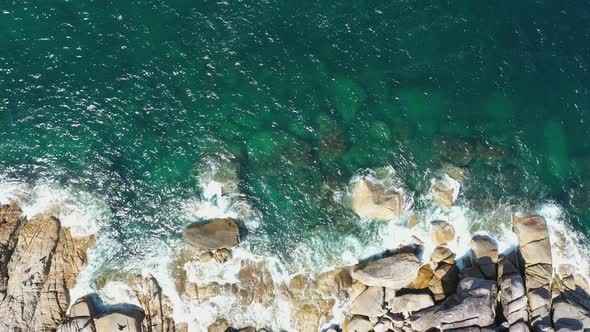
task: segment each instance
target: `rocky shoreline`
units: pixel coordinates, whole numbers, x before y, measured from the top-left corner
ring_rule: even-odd
[[[450,245],[458,238],[452,223],[436,219],[429,223],[431,242],[434,246],[428,258],[424,254],[424,242],[416,237],[408,244],[362,260],[357,265],[341,267],[315,275],[297,274],[285,282],[274,280],[265,261],[242,261],[237,283],[211,283],[204,285],[190,281],[183,266],[190,261],[225,263],[232,258],[232,248],[241,244],[244,230],[240,222],[231,218],[209,219],[187,226],[183,234],[187,247],[176,258],[170,270],[180,297],[185,301],[201,303],[220,295],[234,296],[244,309],[253,304],[267,304],[279,297],[290,303],[291,326],[294,331],[353,331],[357,332],[414,331],[590,331],[590,291],[587,280],[577,272],[576,266],[553,266],[552,246],[559,246],[559,239],[551,239],[546,221],[540,216],[514,213],[512,228],[518,239],[518,245],[502,252],[493,237],[476,233],[471,239],[469,253],[459,258]],[[124,282],[133,292],[133,303],[105,304],[95,292],[74,300],[69,294],[88,259],[87,252],[95,242],[94,236],[74,237],[51,211],[27,219],[16,201],[0,207],[0,331],[189,331],[187,322],[174,322],[172,303],[152,275],[110,275],[102,280]],[[362,218],[389,220],[398,218],[403,214],[404,194],[368,181],[361,181],[354,184],[352,208]],[[270,331],[263,326],[232,326],[231,317],[220,317],[208,327],[208,331]],[[443,207],[452,206],[457,193],[438,182],[432,188],[434,200]],[[334,310],[337,306],[346,316],[334,325]]]

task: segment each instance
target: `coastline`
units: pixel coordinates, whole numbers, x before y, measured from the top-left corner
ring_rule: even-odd
[[[98,266],[81,267],[96,254],[89,244],[89,259],[85,252],[73,279],[62,292],[67,295],[51,328],[67,331],[81,323],[75,306],[97,307],[98,311],[84,315],[85,323],[124,310],[127,319],[132,316],[138,329],[158,331],[221,331],[230,327],[298,331],[339,330],[350,331],[425,330],[429,328],[474,328],[500,330],[508,328],[507,324],[535,325],[540,316],[525,305],[531,302],[531,295],[521,294],[517,301],[506,296],[517,291],[510,288],[532,284],[527,268],[530,264],[522,253],[523,240],[514,232],[518,220],[537,220],[546,242],[543,253],[548,256],[544,288],[550,294],[540,321],[543,326],[560,326],[560,317],[575,314],[587,317],[588,265],[571,265],[582,255],[566,225],[553,222],[560,218],[558,207],[547,205],[540,211],[520,215],[510,209],[510,225],[494,225],[503,236],[500,240],[481,228],[474,231],[454,204],[459,194],[461,178],[453,179],[459,169],[432,180],[432,186],[424,198],[415,198],[401,187],[390,169],[376,172],[364,172],[351,180],[349,192],[350,207],[366,223],[380,223],[395,235],[381,234],[383,243],[392,242],[369,255],[349,259],[350,264],[322,269],[315,273],[288,273],[279,260],[251,254],[240,242],[202,250],[181,241],[180,250],[159,259],[159,271],[100,271]],[[236,220],[252,210],[241,205],[240,213],[232,210],[231,200],[239,200],[240,196],[232,182],[219,183],[214,176],[205,180],[208,196],[191,212],[203,220],[217,216]],[[378,264],[396,278],[396,259],[400,254],[412,257],[401,271],[410,270],[410,275],[396,283],[382,283],[359,273],[367,263],[393,260],[386,264]],[[467,309],[447,304],[474,300],[467,294],[487,292],[488,320],[479,320]],[[432,201],[437,212],[427,215],[413,211],[414,198]],[[472,326],[445,321],[427,313],[446,307],[457,322],[469,321]],[[13,308],[1,305],[10,319],[3,326],[17,326],[27,319],[15,318]],[[71,232],[72,222],[61,223],[61,229],[72,234],[74,239],[95,238],[82,231]],[[3,207],[4,214],[25,215],[15,202]],[[55,221],[62,212],[58,208],[41,214]],[[19,217],[20,224],[26,225],[39,217]],[[6,262],[11,261],[10,249],[3,254]],[[505,279],[517,283],[505,290]],[[513,314],[514,302],[523,304]],[[14,278],[18,265],[9,274]],[[521,318],[511,321],[510,314]],[[559,312],[552,318],[551,310]],[[575,293],[574,300],[566,297]],[[450,220],[440,221],[444,215]],[[257,223],[248,223],[254,229]]]

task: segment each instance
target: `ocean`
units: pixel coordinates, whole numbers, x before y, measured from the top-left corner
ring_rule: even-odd
[[[235,256],[252,255],[273,260],[277,275],[287,276],[347,264],[394,245],[408,237],[404,224],[412,212],[419,211],[425,219],[446,218],[468,233],[481,231],[508,238],[510,213],[517,211],[541,213],[569,236],[583,254],[590,232],[590,3],[586,1],[293,1],[148,1],[48,1],[1,1],[0,24],[0,202],[17,197],[25,200],[24,211],[31,215],[56,204],[61,207],[62,220],[79,234],[98,233],[99,239],[80,286],[80,292],[95,288],[97,275],[111,270],[149,270],[169,284],[173,283],[164,266],[182,248],[182,228],[197,219],[223,215],[244,218],[249,234]],[[392,179],[411,203],[399,224],[360,220],[347,205],[352,180],[368,176]],[[449,164],[461,167],[468,173],[452,210],[435,207],[428,196],[432,183]],[[229,183],[233,194],[231,203],[221,189]]]

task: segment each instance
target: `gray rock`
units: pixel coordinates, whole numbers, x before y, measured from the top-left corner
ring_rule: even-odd
[[[352,304],[351,313],[354,315],[361,315],[371,317],[378,317],[383,315],[387,311],[383,308],[384,296],[384,291],[383,287],[369,287],[355,299]]]
[[[419,259],[412,253],[401,252],[389,257],[382,258],[357,265],[352,273],[352,277],[364,284],[370,286],[383,287],[397,289],[404,287],[416,279],[420,265]]]
[[[94,300],[91,295],[86,295],[76,300],[76,302],[70,307],[69,312],[69,317],[93,317],[96,313]]]
[[[558,296],[553,302],[552,313],[552,317],[553,325],[556,331],[566,332],[567,331],[586,331],[590,330],[590,308],[586,307],[581,303],[583,301],[577,301],[578,296],[583,296],[588,298],[588,294],[582,291],[577,294],[571,294],[576,291],[566,291]]]
[[[405,293],[407,294],[398,295],[394,297],[390,303],[391,313],[410,313],[414,312],[433,306],[434,302],[432,296],[428,293]]]
[[[425,331],[435,328],[442,330],[467,327],[473,326],[484,327],[492,325],[495,321],[496,299],[497,290],[496,283],[488,280],[472,278],[462,279],[459,284],[456,294],[447,298],[443,303],[415,313],[411,316],[410,321],[412,329],[416,331]]]
[[[551,285],[553,273],[551,247],[547,225],[543,217],[539,216],[516,216],[515,214],[513,228],[519,239],[519,250],[525,262],[525,282],[527,290],[528,302],[530,317],[530,323],[534,331],[552,331],[550,315],[551,303]]]
[[[516,323],[517,325],[513,328],[517,330],[521,328],[519,326],[528,322],[527,297],[524,281],[515,265],[516,263],[516,256],[514,252],[505,256],[501,256],[498,266],[498,283],[500,290],[499,295],[499,299],[502,306],[503,314],[511,328]]]
[[[348,325],[348,331],[351,332],[368,332],[372,330],[373,328],[373,324],[369,321],[368,317],[355,315],[351,319]]]
[[[62,325],[57,329],[57,332],[96,332],[96,330],[93,319],[90,317],[77,317],[68,321]]]
[[[230,218],[216,218],[204,222],[191,225],[185,229],[183,235],[186,242],[193,248],[199,250],[215,250],[225,248],[230,248],[237,245],[241,242],[241,236],[238,222],[234,219]]]
[[[139,310],[134,310],[131,309],[117,312],[109,312],[94,319],[94,322],[97,332],[117,331],[134,332],[142,332],[142,326],[141,324],[144,318],[144,313]]]

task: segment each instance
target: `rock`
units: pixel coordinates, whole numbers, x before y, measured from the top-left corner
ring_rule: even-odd
[[[552,308],[552,317],[553,327],[558,331],[586,331],[590,330],[590,296],[585,290],[581,288],[573,281],[574,277],[572,274],[555,277],[553,284],[553,292],[555,295]],[[568,272],[575,273],[575,269]]]
[[[455,231],[453,226],[447,222],[441,220],[431,221],[431,230],[432,240],[434,244],[439,245],[443,245],[449,243],[455,239]]]
[[[139,274],[135,279],[132,287],[139,302],[143,309],[145,314],[145,318],[142,322],[143,329],[146,331],[161,332],[173,331],[175,325],[172,316],[172,306],[167,297],[163,295],[160,287],[156,279],[150,275],[145,278]]]
[[[296,309],[293,316],[295,319],[295,326],[297,331],[306,332],[317,332],[320,326],[320,310],[314,305],[307,303]]]
[[[202,223],[193,224],[189,226],[184,230],[183,235],[186,242],[193,248],[199,250],[215,250],[225,248],[230,248],[237,245],[241,242],[241,236],[238,222],[234,219],[230,218],[215,218]]]
[[[408,218],[407,227],[407,228],[411,229],[413,228],[420,223],[421,223],[421,218],[418,214],[414,213]]]
[[[91,317],[95,316],[96,312],[95,305],[95,301],[92,297],[92,295],[86,295],[76,300],[76,302],[70,307],[69,312],[69,317]]]
[[[48,279],[51,261],[59,240],[60,224],[56,218],[39,215],[26,222],[18,234],[18,239],[7,267],[8,277],[6,297],[0,304],[0,317],[4,318],[0,324],[0,330],[41,330],[52,327],[56,329],[61,323],[65,315],[56,318],[53,313],[59,313],[60,309],[58,299],[53,306],[47,306],[46,297],[43,293],[45,283]],[[55,319],[60,319],[59,323],[52,326],[50,324]],[[40,307],[42,300],[45,307]],[[59,296],[56,292],[53,296]]]
[[[547,226],[543,217],[539,216],[522,216],[514,215],[514,220],[513,229],[518,237],[519,243],[519,249],[524,261],[525,281],[527,292],[531,326],[533,330],[542,331],[551,331],[551,325],[550,313],[551,305],[551,284],[553,272],[551,248]]]
[[[351,319],[348,325],[348,331],[351,332],[368,332],[372,330],[373,329],[373,325],[369,320],[367,317],[355,315]]]
[[[15,201],[10,204],[0,206],[0,299],[4,297],[3,294],[5,294],[8,280],[8,271],[7,266],[17,242],[17,233],[20,228],[26,221],[19,206]]]
[[[254,327],[250,326],[242,328],[238,331],[241,332],[256,332],[256,329]]]
[[[521,323],[528,323],[527,298],[524,283],[519,271],[516,267],[516,256],[514,252],[506,256],[501,256],[498,265],[498,283],[500,290],[499,297],[502,308],[503,314],[512,329],[513,325],[515,330],[520,328]]]
[[[475,148],[474,144],[470,140],[458,138],[439,136],[434,137],[434,142],[435,146],[439,149],[445,159],[454,165],[462,167],[466,166],[473,160],[475,152]]]
[[[496,265],[498,261],[498,249],[496,241],[486,235],[474,235],[471,241],[471,248],[475,261],[475,263],[479,268],[486,279],[491,280],[497,280]]]
[[[128,309],[130,310],[123,310],[115,312],[109,312],[94,319],[94,322],[97,332],[116,331],[142,332],[142,327],[141,323],[144,318],[144,314],[138,310]]]
[[[435,203],[440,206],[448,209],[451,208],[455,200],[455,193],[453,188],[445,185],[442,181],[438,181],[432,186],[431,191],[432,196]]]
[[[425,289],[429,288],[429,284],[434,275],[432,268],[429,264],[420,267],[418,274],[415,280],[407,286],[406,287],[406,288],[411,289]]]
[[[403,199],[401,194],[390,189],[387,189],[381,185],[365,180],[356,183],[352,193],[352,208],[354,212],[362,218],[381,220],[396,220],[400,218],[403,212]]]
[[[458,267],[454,264],[449,264],[444,262],[440,262],[433,271],[433,276],[429,283],[429,289],[433,294],[436,301],[439,301],[454,293],[457,288],[460,278],[460,273]]]
[[[358,280],[368,286],[373,286],[397,289],[404,287],[416,279],[420,265],[419,259],[413,253],[401,252],[388,257],[382,258],[357,265],[352,273],[352,278]]]
[[[214,254],[210,251],[209,250],[202,252],[199,256],[199,261],[205,263],[210,261],[214,258]]]
[[[553,326],[557,332],[564,331],[586,331],[590,330],[590,310],[575,302],[567,299],[565,296],[559,296],[554,300],[552,314]]]
[[[399,295],[399,294],[394,297],[391,303],[389,303],[391,313],[402,313],[406,314],[414,312],[430,307],[434,305],[433,299],[431,295],[427,293],[406,293]]]
[[[447,263],[452,265],[456,262],[455,258],[456,256],[449,248],[441,246],[436,246],[431,255],[431,260],[432,262],[437,264],[441,262]]]
[[[379,319],[373,328],[373,331],[376,332],[387,332],[393,328],[393,326],[392,321],[387,318],[385,316],[380,318]]]
[[[383,315],[386,311],[384,308],[384,287],[368,287],[365,291],[356,298],[352,304],[350,312],[354,315],[361,315],[371,317],[379,317]]]
[[[482,279],[469,278],[461,280],[459,284],[456,294],[446,299],[442,304],[414,313],[410,319],[410,323],[413,330],[418,331],[425,331],[435,328],[441,330],[474,326],[485,327],[493,324],[495,320],[496,300],[496,296],[497,290],[495,282]]]
[[[175,332],[188,332],[188,323],[184,322],[177,324],[175,328]]]
[[[69,320],[58,328],[56,332],[96,332],[96,330],[93,318],[89,317],[76,317],[70,320]]]
[[[362,283],[358,281],[354,281],[351,287],[351,291],[350,300],[351,302],[355,300],[358,296],[364,292],[368,287]]]
[[[231,327],[228,321],[224,319],[218,319],[208,327],[207,331],[210,332],[224,332]]]
[[[225,248],[221,248],[223,249],[216,250],[213,254],[213,256],[218,263],[224,263],[231,259],[232,255],[230,250]]]

